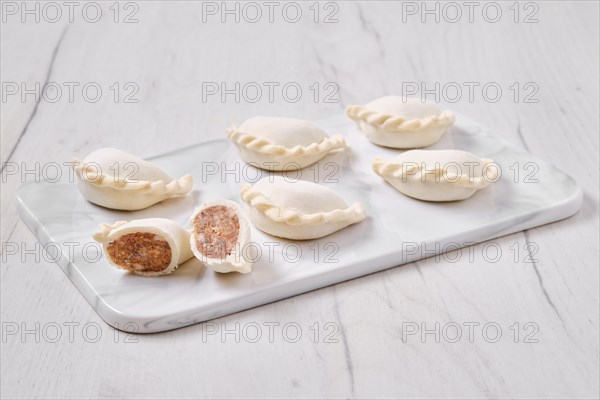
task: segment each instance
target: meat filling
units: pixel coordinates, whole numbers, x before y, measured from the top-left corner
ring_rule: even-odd
[[[238,240],[240,225],[239,220],[233,208],[224,206],[211,206],[201,211],[195,218],[193,222],[195,236],[196,246],[199,251],[208,258],[223,259],[230,255]]]
[[[168,242],[162,237],[153,233],[141,232],[138,232],[124,235],[109,243],[107,247],[107,251],[114,263],[125,269],[135,272],[158,272],[167,268],[171,262],[172,256],[172,251]]]

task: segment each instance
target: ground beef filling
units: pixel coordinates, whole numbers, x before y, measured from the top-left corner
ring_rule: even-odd
[[[157,272],[166,269],[170,264],[172,257],[172,252],[169,243],[162,237],[153,233],[141,232],[138,232],[124,235],[113,241],[108,244],[107,250],[113,262],[125,269],[138,272]]]
[[[211,206],[201,211],[195,218],[193,222],[196,244],[197,249],[208,258],[223,259],[230,255],[237,242],[240,228],[239,220],[234,209],[224,206]]]

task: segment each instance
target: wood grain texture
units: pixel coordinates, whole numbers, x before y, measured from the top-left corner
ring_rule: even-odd
[[[501,5],[504,13],[500,23],[488,23],[475,13],[475,22],[421,22],[418,15],[402,21],[402,2],[339,2],[338,24],[313,23],[309,3],[301,3],[306,17],[294,25],[277,17],[273,23],[221,22],[218,15],[202,22],[202,3],[187,1],[171,3],[148,1],[138,3],[138,24],[114,23],[107,3],[103,3],[105,16],[98,22],[22,23],[15,17],[2,24],[2,83],[97,82],[103,89],[103,98],[95,104],[76,96],[75,102],[22,101],[15,95],[2,102],[1,161],[33,164],[68,160],[102,146],[116,147],[145,157],[201,141],[223,137],[225,128],[255,114],[278,114],[317,119],[381,95],[402,92],[403,82],[433,85],[498,82],[504,94],[496,104],[485,100],[478,91],[472,103],[465,95],[457,102],[444,105],[483,123],[496,134],[549,161],[578,180],[586,195],[580,212],[567,220],[493,240],[504,254],[495,264],[484,258],[486,243],[471,247],[472,260],[464,254],[458,261],[435,257],[180,330],[129,338],[105,325],[59,269],[48,261],[3,254],[0,297],[3,340],[1,344],[2,398],[305,398],[310,397],[355,398],[597,398],[599,363],[599,213],[599,31],[597,2],[539,2],[538,24],[513,23],[509,2]],[[297,104],[283,100],[280,91],[274,101],[220,101],[215,95],[203,103],[202,82],[258,82],[297,82],[304,90]],[[37,240],[17,218],[15,194],[22,178],[3,172],[1,200],[2,240],[33,248]],[[429,335],[402,337],[406,323],[425,324],[430,330],[437,323],[463,325],[463,337],[455,343]],[[338,103],[314,102],[310,85],[336,82],[340,87]],[[138,84],[138,103],[115,102],[109,89],[113,82]],[[538,84],[537,103],[514,102],[510,85]],[[238,325],[249,330],[258,323],[264,334],[257,343],[229,334],[222,338],[223,328],[234,329]],[[483,338],[480,327],[495,322],[503,329],[501,340],[492,344]],[[290,322],[302,328],[302,337],[295,343],[287,342],[280,329]],[[536,323],[538,343],[524,343],[524,323]],[[40,337],[6,334],[15,326],[34,330],[38,322]],[[524,246],[530,241],[539,247],[532,264]],[[464,323],[480,324],[471,344]],[[279,324],[270,343],[265,323]],[[520,323],[520,338],[515,344],[510,326]],[[63,336],[55,343],[50,343],[55,323]],[[335,340],[329,344],[325,339],[327,322]],[[65,324],[77,324],[71,341]],[[100,327],[101,337],[94,343],[95,327]],[[315,341],[315,323],[321,335]]]

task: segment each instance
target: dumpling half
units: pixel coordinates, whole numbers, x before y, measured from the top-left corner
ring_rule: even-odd
[[[253,224],[259,229],[271,235],[294,240],[316,239],[330,234],[365,219],[367,214],[360,202],[349,206],[344,199],[331,189],[311,182],[303,181],[290,181],[282,177],[273,176],[261,179],[252,186],[246,185],[241,187],[240,193],[246,213]]]
[[[423,102],[417,99],[407,99],[397,96],[386,96],[374,100],[364,105],[353,105],[346,108],[347,116],[357,122],[361,130],[371,142],[381,146],[393,148],[418,148],[428,146],[438,141],[445,131],[454,123],[455,117],[453,113],[440,110],[435,104],[428,102]]]
[[[390,161],[385,161],[380,158],[375,158],[372,163],[372,167],[375,173],[383,178],[396,189],[407,196],[426,201],[450,201],[463,200],[473,195],[477,190],[482,189],[500,178],[498,165],[489,159],[482,159],[468,152],[460,150],[411,150],[401,154]]]
[[[205,203],[195,210],[190,220],[192,227],[192,234],[190,238],[190,245],[194,254],[203,264],[217,272],[224,273],[231,272],[250,273],[252,265],[251,255],[246,253],[251,249],[245,247],[250,240],[250,227],[239,206],[235,202],[227,200],[218,200]]]
[[[326,132],[308,121],[290,118],[256,116],[249,119],[236,128],[228,129],[228,137],[236,146],[243,161],[259,168],[274,171],[290,171],[304,168],[320,160],[333,150],[347,147],[342,135],[328,136]]]
[[[99,230],[92,237],[103,246],[104,254],[110,264],[138,275],[145,276],[158,276],[172,273],[181,264],[193,257],[189,244],[190,232],[171,220],[160,218],[149,218],[147,219],[133,220],[129,222],[119,221],[111,225],[102,224]]]
[[[173,179],[158,167],[147,161],[120,150],[109,148],[101,148],[89,154],[83,161],[75,160],[76,164],[74,168],[78,179],[78,187],[82,195],[90,202],[107,208],[119,210],[140,210],[172,197],[189,193],[192,189],[193,184],[191,175],[186,175],[179,179]]]

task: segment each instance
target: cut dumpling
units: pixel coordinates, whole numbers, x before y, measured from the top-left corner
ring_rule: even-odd
[[[453,201],[466,199],[471,196],[478,190],[483,188],[499,179],[499,166],[490,159],[482,159],[468,152],[460,150],[412,150],[403,153],[388,162],[376,157],[371,164],[375,173],[383,178],[401,193],[414,198],[429,201]]]
[[[286,118],[257,116],[247,120],[237,128],[228,129],[228,137],[236,146],[243,161],[247,163],[263,169],[275,171],[290,171],[304,168],[320,160],[333,150],[346,147],[346,143],[341,135],[328,136],[324,130],[305,120]]]
[[[331,189],[311,182],[301,181],[289,181],[282,177],[273,176],[261,179],[252,186],[246,185],[241,187],[240,194],[249,218],[257,228],[271,235],[294,240],[302,240],[319,238],[330,234],[365,219],[367,214],[360,202],[349,206],[344,199]]]
[[[414,99],[407,99],[397,96],[386,96],[374,100],[364,105],[353,105],[346,108],[346,114],[352,119],[357,122],[361,130],[371,142],[381,146],[396,148],[418,148],[428,146],[438,141],[447,128],[453,124],[455,117],[453,113],[440,110],[435,104]]]
[[[251,257],[246,252],[245,245],[250,241],[250,227],[239,206],[234,202],[227,200],[218,200],[205,203],[195,210],[190,220],[192,227],[192,234],[190,238],[190,245],[194,255],[205,265],[217,272],[223,273],[232,272],[249,273],[253,263],[247,259]]]
[[[146,208],[171,197],[188,194],[192,189],[192,177],[188,175],[176,180],[172,178],[154,164],[120,150],[109,148],[101,148],[89,154],[83,161],[75,160],[75,171],[78,178],[78,186],[81,193],[86,199],[92,203],[108,208],[120,210],[137,210]]]
[[[102,224],[99,231],[94,234],[93,238],[103,246],[104,253],[110,264],[138,275],[145,276],[159,276],[171,273],[182,263],[193,257],[189,244],[190,233],[178,224],[170,220],[161,218],[149,218],[129,221],[119,221],[111,225]]]

